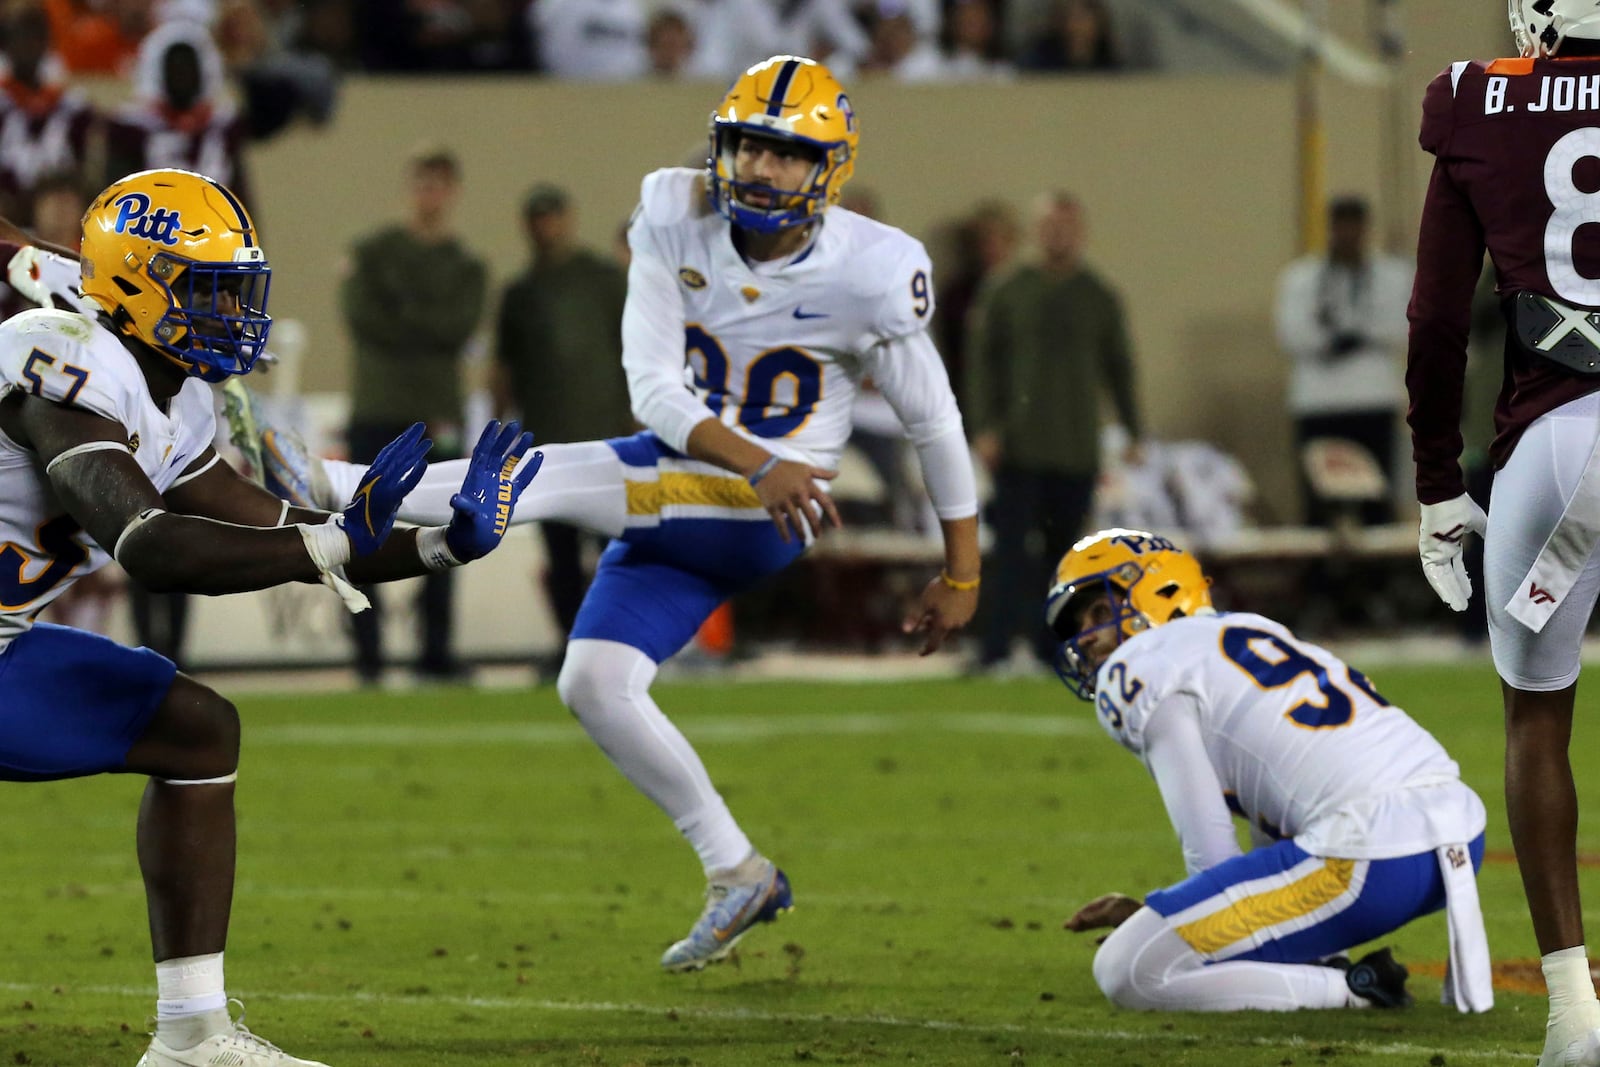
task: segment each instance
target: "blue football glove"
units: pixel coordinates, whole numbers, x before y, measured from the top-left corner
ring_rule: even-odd
[[[481,558],[498,547],[508,527],[515,504],[542,464],[543,452],[535,452],[519,473],[515,468],[533,444],[532,433],[521,432],[518,421],[503,424],[492,419],[484,429],[471,455],[468,471],[460,490],[450,500],[454,515],[446,530],[445,542],[454,558],[463,563]]]
[[[417,422],[380,451],[338,520],[350,542],[354,556],[364,556],[377,549],[391,532],[397,511],[405,496],[417,485],[426,469],[425,456],[433,443],[424,437],[424,423]]]

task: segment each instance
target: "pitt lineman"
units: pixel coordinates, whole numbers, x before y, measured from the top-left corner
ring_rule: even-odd
[[[385,581],[479,558],[499,544],[492,499],[532,442],[529,436],[491,422],[464,473],[447,525],[418,531],[393,531],[394,508],[421,475],[428,444],[419,424],[384,449],[338,516],[288,506],[234,473],[211,448],[215,422],[208,385],[248,371],[262,353],[271,324],[266,309],[270,269],[249,216],[232,192],[209,178],[185,171],[157,170],[126,176],[97,196],[83,220],[82,267],[26,247],[12,260],[12,284],[46,304],[58,286],[74,310],[41,308],[0,323],[0,668],[6,695],[0,722],[0,781],[40,781],[119,772],[149,777],[138,819],[138,858],[145,884],[158,991],[155,1031],[139,1067],[322,1067],[285,1053],[230,1019],[222,966],[235,870],[234,792],[241,729],[234,706],[151,650],[127,648],[95,634],[33,620],[74,581],[113,558],[150,590],[221,594],[322,579],[354,599],[348,580]],[[514,498],[539,467],[535,457],[509,485]]]
[[[698,756],[649,696],[658,665],[678,651],[720,603],[791,563],[837,514],[824,487],[848,437],[853,396],[870,376],[908,427],[945,540],[945,569],[924,590],[904,629],[925,632],[924,655],[974,614],[979,576],[976,493],[961,417],[927,326],[935,308],[930,265],[922,245],[902,232],[833,206],[854,169],[859,133],[849,97],[824,66],[808,59],[779,55],[741,75],[712,115],[706,170],[664,169],[646,176],[629,232],[632,260],[623,326],[624,355],[634,413],[648,430],[628,439],[543,447],[547,462],[512,521],[564,520],[614,537],[576,620],[558,687],[563,700],[624,775],[664,810],[693,845],[708,877],[707,904],[687,937],[668,948],[660,963],[669,970],[694,970],[723,957],[753,924],[770,920],[792,903],[787,877],[753,847],[718,794]],[[296,448],[268,430],[261,441],[284,491],[328,483],[334,496],[356,485],[363,469],[329,461],[301,467]],[[433,466],[402,514],[413,522],[442,513],[453,465]]]

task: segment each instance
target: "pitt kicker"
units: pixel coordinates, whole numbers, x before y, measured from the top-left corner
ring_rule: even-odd
[[[1521,110],[1532,113],[1551,112],[1600,111],[1600,74],[1572,75],[1545,74],[1535,79],[1518,80],[1517,99],[1507,100],[1508,88],[1513,79],[1503,76],[1490,76],[1485,83],[1484,114],[1490,115]],[[1522,97],[1525,85],[1528,90],[1527,98]]]
[[[512,478],[519,460],[511,458],[506,460],[499,475],[499,483],[494,531],[497,536],[503,536],[508,528],[512,505]]]

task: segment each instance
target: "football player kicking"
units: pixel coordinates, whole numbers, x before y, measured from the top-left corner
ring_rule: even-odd
[[[1509,15],[1522,58],[1454,63],[1431,82],[1424,97],[1419,141],[1435,158],[1420,225],[1407,372],[1424,572],[1440,597],[1458,612],[1466,608],[1473,589],[1461,558],[1466,537],[1484,535],[1484,591],[1490,643],[1505,710],[1507,815],[1549,996],[1549,1013],[1539,1067],[1600,1067],[1600,1010],[1587,953],[1577,863],[1578,799],[1569,757],[1581,648],[1600,590],[1600,257],[1600,8],[1593,0],[1509,0]],[[1463,386],[1471,299],[1485,249],[1492,259],[1507,323],[1503,384],[1495,405],[1494,482],[1488,516],[1467,493],[1460,465]]]
[[[1135,1010],[1227,1011],[1400,1006],[1407,1003],[1406,970],[1383,948],[1350,965],[1342,953],[1441,908],[1447,909],[1450,946],[1443,1000],[1463,1011],[1488,1011],[1493,1001],[1489,956],[1474,879],[1484,848],[1485,809],[1437,740],[1379,694],[1362,673],[1261,615],[1213,611],[1207,578],[1194,558],[1159,536],[1115,528],[1085,537],[1061,560],[1047,601],[1046,620],[1062,642],[1056,667],[1069,690],[1095,704],[1101,725],[1150,770],[1181,843],[1188,879],[1137,900],[1116,894],[1100,897],[1066,920],[1071,931],[1115,927],[1093,959],[1094,979],[1113,1004]],[[1255,848],[1241,855],[1230,813],[1246,819]]]
[[[623,440],[544,446],[545,469],[516,512],[516,521],[564,521],[613,537],[576,620],[557,687],[564,702],[620,771],[667,814],[695,849],[708,879],[707,904],[687,936],[667,948],[660,965],[673,971],[697,969],[724,956],[747,930],[791,906],[786,874],[753,847],[713,785],[699,757],[649,695],[659,664],[680,650],[719,604],[793,562],[837,514],[824,486],[847,441],[856,389],[869,376],[897,410],[918,452],[925,484],[942,523],[945,564],[903,626],[926,635],[921,651],[931,653],[975,612],[979,579],[976,490],[959,410],[927,327],[935,307],[930,263],[922,244],[898,230],[834,206],[855,165],[859,129],[847,95],[825,67],[808,59],[780,55],[753,67],[738,79],[712,114],[707,168],[659,170],[647,176],[628,233],[632,255],[623,325],[623,357],[635,414],[648,431]],[[293,443],[269,434],[262,450],[283,491],[326,500],[353,489],[363,468],[327,461],[303,464]],[[440,463],[406,501],[400,517],[425,523],[443,516],[454,466]]]
[[[32,620],[76,579],[113,559],[151,590],[227,594],[297,581],[325,581],[353,601],[361,597],[349,583],[397,579],[475,559],[496,548],[506,527],[508,507],[538,469],[537,455],[512,474],[532,443],[515,425],[487,427],[463,473],[444,526],[394,532],[394,509],[422,475],[428,443],[419,424],[384,449],[338,515],[292,507],[237,475],[213,450],[214,418],[209,383],[249,371],[267,342],[269,267],[248,214],[227,188],[199,174],[162,169],[125,177],[97,196],[83,220],[81,312],[50,308],[26,312],[0,324],[0,664],[6,695],[0,722],[0,781],[56,780],[109,772],[149,776],[138,818],[137,853],[146,891],[158,986],[156,1028],[140,1067],[321,1067],[283,1052],[231,1019],[222,961],[236,870],[234,796],[241,727],[233,705],[148,649],[129,649],[95,634]]]

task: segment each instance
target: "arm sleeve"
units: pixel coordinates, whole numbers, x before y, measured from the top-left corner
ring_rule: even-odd
[[[927,492],[941,520],[967,518],[977,513],[976,484],[961,418],[945,366],[926,330],[879,344],[872,349],[871,376],[904,425],[917,452]]]
[[[1223,788],[1206,754],[1195,698],[1189,693],[1178,692],[1167,695],[1151,714],[1144,730],[1144,760],[1158,786],[1170,820],[1180,840],[1188,873],[1192,875],[1240,854],[1232,817],[1225,800]]]
[[[1466,491],[1459,460],[1464,445],[1460,427],[1472,301],[1484,255],[1484,233],[1468,198],[1452,179],[1444,163],[1436,161],[1425,198],[1419,232],[1417,266],[1408,313],[1410,326],[1406,378],[1409,402],[1407,420],[1412,432],[1417,498],[1424,505],[1449,500]]]
[[[685,452],[691,429],[713,413],[684,386],[684,312],[674,272],[668,267],[648,224],[637,217],[628,232],[632,255],[622,322],[623,366],[627,376],[631,405],[635,417],[674,449]]]

